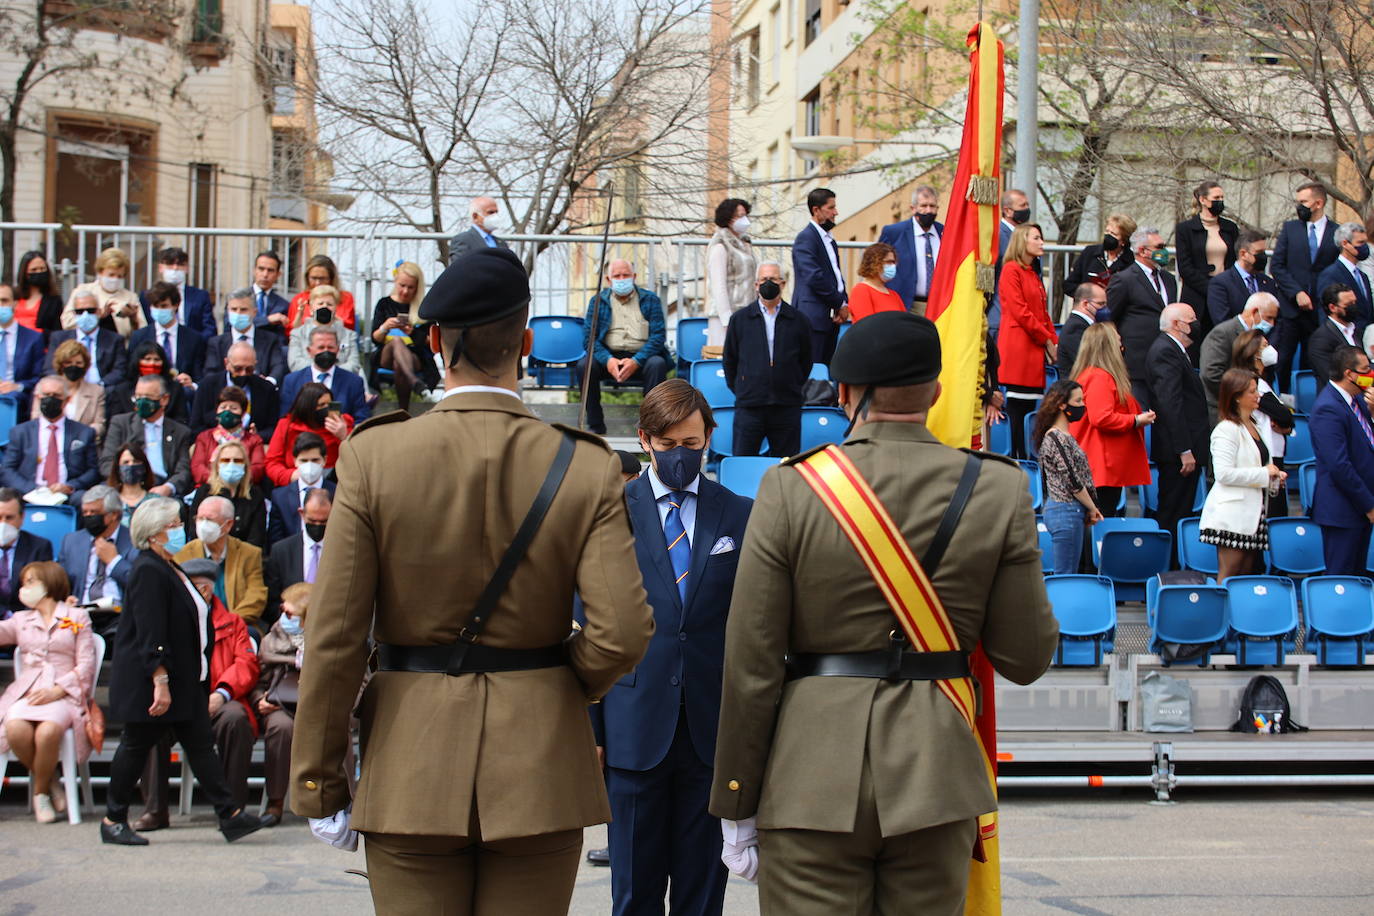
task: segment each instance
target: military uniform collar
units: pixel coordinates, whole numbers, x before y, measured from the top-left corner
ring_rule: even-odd
[[[846,440],[845,444],[862,441],[879,440],[912,441],[935,444],[941,444],[940,440],[922,423],[894,421],[876,421],[866,423],[856,429]]]
[[[524,416],[533,416],[518,394],[507,389],[497,390],[481,386],[463,386],[457,389],[449,389],[448,395],[432,408],[431,412],[452,410],[471,411],[498,411]]]

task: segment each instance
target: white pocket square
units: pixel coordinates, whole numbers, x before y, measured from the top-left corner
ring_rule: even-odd
[[[730,536],[720,537],[713,546],[709,555],[713,556],[736,550],[736,546],[734,541]]]

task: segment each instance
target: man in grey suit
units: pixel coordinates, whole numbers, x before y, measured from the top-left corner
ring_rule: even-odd
[[[508,225],[496,201],[489,197],[478,197],[473,199],[469,207],[469,213],[471,228],[455,236],[450,242],[450,263],[460,257],[482,248],[510,248],[505,242],[496,237],[495,233],[506,230]]]
[[[100,459],[100,473],[107,478],[120,451],[126,443],[137,443],[143,446],[157,484],[149,492],[180,499],[194,488],[190,465],[190,453],[194,438],[189,428],[166,417],[169,394],[164,377],[158,374],[140,377],[134,391],[136,408],[134,412],[119,414],[110,421]]]
[[[1232,348],[1235,341],[1243,332],[1257,328],[1268,337],[1272,335],[1279,311],[1278,299],[1270,292],[1257,292],[1248,297],[1240,314],[1234,318],[1225,320],[1211,329],[1203,340],[1200,353],[1200,373],[1204,387],[1213,427],[1217,418],[1217,399],[1221,377],[1231,366]]]

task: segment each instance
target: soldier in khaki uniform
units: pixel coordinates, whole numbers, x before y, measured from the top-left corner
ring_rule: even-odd
[[[377,670],[360,700],[362,768],[350,824],[363,835],[375,909],[386,914],[498,914],[567,912],[585,826],[608,821],[608,803],[586,709],[639,662],[653,631],[625,507],[620,462],[600,439],[537,421],[516,394],[518,357],[529,351],[528,280],[517,258],[505,249],[483,249],[452,262],[426,296],[419,315],[436,323],[430,344],[448,360],[446,397],[421,418],[393,412],[360,426],[343,445],[337,468],[339,483],[311,606],[293,748],[291,798],[296,812],[341,825],[351,800],[342,765],[349,741],[348,726],[373,638]],[[572,456],[564,478],[507,584],[496,582],[494,603],[478,615],[481,598],[565,449]],[[574,590],[584,604],[586,625],[570,636]]]
[[[883,913],[953,914],[962,911],[979,817],[997,806],[973,731],[936,682],[968,674],[965,654],[980,642],[997,671],[1020,684],[1035,680],[1051,662],[1058,631],[1043,585],[1034,521],[1024,478],[1012,462],[980,455],[965,508],[931,579],[955,633],[957,651],[916,653],[903,641],[898,617],[849,537],[800,471],[810,453],[790,459],[764,476],[752,513],[728,619],[723,698],[710,813],[725,819],[726,863],[745,876],[757,867],[762,914],[793,916]],[[927,410],[939,393],[940,347],[936,327],[922,316],[882,312],[855,325],[838,346],[831,368],[847,412],[858,424],[839,451],[869,484],[917,559],[927,551],[969,463],[969,453],[942,445],[924,426]]]

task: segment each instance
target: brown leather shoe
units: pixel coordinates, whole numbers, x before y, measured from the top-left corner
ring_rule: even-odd
[[[169,818],[166,814],[160,818],[152,812],[146,812],[136,820],[133,826],[135,832],[142,833],[169,828]]]

